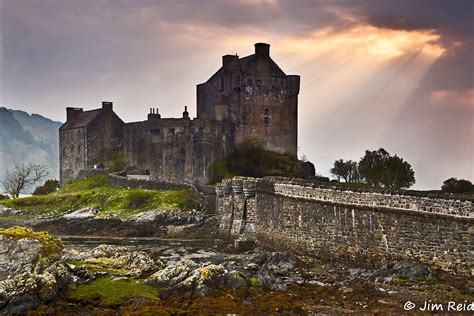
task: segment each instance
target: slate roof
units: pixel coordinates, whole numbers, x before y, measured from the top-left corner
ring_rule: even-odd
[[[94,110],[86,111],[78,113],[70,120],[69,120],[60,127],[60,130],[65,129],[69,129],[83,127],[87,126],[96,116],[100,113],[101,109],[98,109]]]

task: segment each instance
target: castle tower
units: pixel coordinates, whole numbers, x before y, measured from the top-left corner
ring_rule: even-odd
[[[269,150],[280,152],[291,152],[296,154],[297,148],[297,111],[300,77],[296,75],[286,75],[270,56],[270,45],[265,43],[255,43],[255,53],[249,56],[241,58],[234,55],[226,55],[222,57],[223,62],[222,67],[206,82],[197,86],[197,114],[198,118],[222,121],[226,120],[232,122],[235,126],[235,145],[247,139],[257,139]]]

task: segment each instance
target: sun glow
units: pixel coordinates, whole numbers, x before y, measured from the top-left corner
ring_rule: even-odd
[[[327,28],[315,31],[304,37],[289,38],[283,43],[287,49],[301,51],[312,57],[334,50],[341,50],[349,54],[357,54],[368,55],[383,59],[390,59],[413,53],[421,53],[432,58],[438,58],[445,53],[445,48],[438,43],[440,37],[434,30],[418,31],[414,31],[398,30],[379,28],[369,25],[360,25],[345,31],[338,31],[332,28]]]

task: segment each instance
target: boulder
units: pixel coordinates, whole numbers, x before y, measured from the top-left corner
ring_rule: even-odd
[[[389,270],[392,275],[402,276],[406,277],[410,279],[425,278],[431,275],[430,270],[424,265],[418,262],[409,260],[405,260],[394,263],[393,267]]]

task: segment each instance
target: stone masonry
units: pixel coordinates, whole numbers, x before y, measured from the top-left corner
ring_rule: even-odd
[[[228,182],[224,182],[217,186],[217,213],[219,218],[221,234],[236,240],[253,240],[260,244],[297,253],[325,259],[335,259],[371,267],[380,267],[396,260],[415,259],[431,266],[454,274],[470,276],[474,276],[474,198],[468,196],[432,195],[410,191],[389,192],[383,190],[355,189],[312,184],[304,181],[297,181],[281,178],[268,178],[258,179],[238,178],[231,181],[230,191]],[[254,195],[248,197],[233,189],[235,181],[245,183],[254,183]]]
[[[207,82],[197,85],[197,118],[190,119],[186,106],[181,118],[162,118],[157,108],[151,108],[146,121],[125,123],[114,113],[112,102],[103,102],[101,109],[85,111],[81,108],[67,108],[67,122],[60,127],[60,181],[62,185],[74,180],[82,169],[90,169],[96,167],[107,168],[111,166],[116,154],[124,154],[128,167],[149,174],[151,179],[187,183],[207,183],[211,177],[210,167],[213,162],[224,159],[227,154],[234,150],[237,144],[249,138],[257,139],[267,149],[280,152],[290,152],[297,154],[297,100],[299,92],[299,76],[285,74],[270,56],[270,45],[258,42],[255,46],[255,54],[241,58],[236,55],[224,55],[222,61],[222,66]]]

